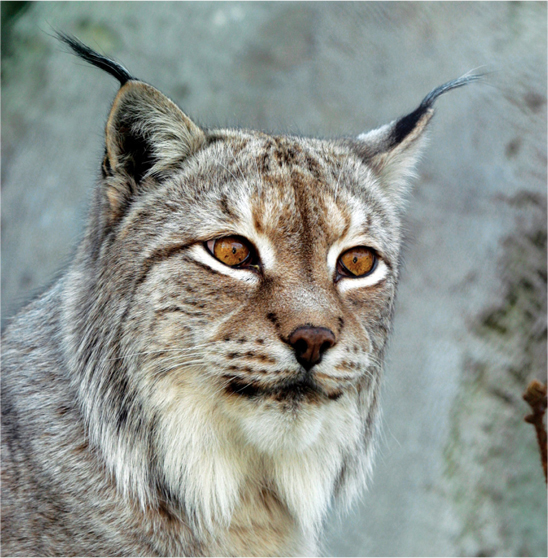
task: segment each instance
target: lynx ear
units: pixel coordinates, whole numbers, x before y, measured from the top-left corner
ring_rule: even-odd
[[[106,153],[103,165],[103,170],[106,186],[106,195],[110,206],[111,218],[116,218],[121,214],[128,203],[136,194],[150,187],[151,179],[158,179],[167,172],[176,168],[190,155],[199,150],[205,139],[204,133],[169,99],[153,87],[140,81],[130,80],[121,87],[114,101],[106,126]]]
[[[142,82],[131,80],[121,87],[114,101],[106,126],[106,158],[105,165],[110,174],[121,174],[132,180],[138,185],[150,176],[157,176],[177,167],[187,157],[198,150],[205,140],[205,135],[174,103],[153,87]]]
[[[425,142],[425,130],[434,113],[433,105],[436,99],[445,92],[465,85],[480,78],[480,75],[466,75],[449,82],[435,89],[426,96],[417,109],[409,114],[386,125],[359,136],[354,144],[356,151],[360,156],[374,171],[390,194],[398,198],[403,197],[408,188],[409,181],[413,176],[415,168]]]
[[[107,72],[120,82],[121,87],[114,101],[106,126],[106,153],[103,163],[103,173],[106,195],[110,209],[110,219],[120,216],[129,201],[137,194],[149,186],[152,178],[157,178],[180,165],[182,161],[201,147],[205,140],[205,135],[174,103],[153,87],[136,79],[120,64],[96,52],[74,37],[63,33],[57,33],[57,37],[71,49],[73,53],[87,62]]]

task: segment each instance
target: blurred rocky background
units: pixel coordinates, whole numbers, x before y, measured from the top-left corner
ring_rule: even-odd
[[[134,75],[158,87],[203,126],[235,126],[321,136],[355,135],[411,111],[431,88],[475,68],[489,72],[485,81],[440,98],[428,148],[420,169],[407,220],[408,240],[384,389],[383,435],[370,489],[350,512],[330,518],[323,552],[332,555],[398,555],[547,556],[547,498],[533,427],[522,420],[530,410],[520,397],[530,379],[546,380],[546,161],[547,6],[545,2],[336,3],[2,2],[2,324],[53,279],[70,259],[81,233],[91,190],[99,175],[104,123],[118,85],[112,78],[72,57],[51,35],[54,29],[76,34],[82,41],[122,62]]]

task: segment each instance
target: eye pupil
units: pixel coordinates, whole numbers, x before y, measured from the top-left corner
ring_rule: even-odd
[[[236,249],[234,246],[232,249],[232,253],[235,254],[236,253]]]
[[[357,263],[358,259],[356,256],[353,258],[353,262],[354,264]]]

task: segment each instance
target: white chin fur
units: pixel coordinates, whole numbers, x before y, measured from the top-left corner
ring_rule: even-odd
[[[278,406],[273,406],[267,403],[240,417],[240,424],[247,442],[266,455],[273,455],[281,452],[288,453],[298,453],[312,445],[317,441],[321,431],[325,413],[324,409],[320,407],[308,408],[304,406],[293,412],[289,410],[282,411]]]
[[[215,530],[215,525],[229,526],[235,510],[239,507],[242,490],[262,484],[272,486],[297,522],[303,535],[313,542],[332,499],[335,482],[346,456],[360,451],[359,443],[362,426],[356,400],[345,395],[338,400],[317,406],[303,405],[293,411],[269,404],[257,404],[243,399],[222,409],[211,396],[210,388],[199,382],[186,391],[175,390],[168,384],[154,393],[155,405],[163,410],[159,449],[165,477],[172,491],[179,494],[187,507],[187,511],[205,531]]]

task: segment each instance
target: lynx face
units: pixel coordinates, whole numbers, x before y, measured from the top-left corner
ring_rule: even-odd
[[[370,170],[346,149],[323,142],[248,134],[234,135],[219,133],[209,147],[202,150],[186,171],[180,172],[149,194],[124,220],[112,249],[124,254],[137,243],[145,247],[131,264],[141,276],[128,313],[125,354],[135,354],[136,365],[175,393],[195,384],[203,384],[220,407],[242,425],[249,442],[271,452],[283,447],[298,450],[315,440],[324,407],[344,405],[375,384],[388,330],[396,279],[399,241],[398,219]],[[368,247],[376,263],[358,277],[341,267],[341,255],[354,247]],[[222,262],[222,251],[244,250],[247,260]],[[318,353],[307,360],[301,355],[308,350]],[[154,226],[141,226],[150,221],[154,210]]]
[[[380,373],[393,310],[401,242],[400,219],[406,190],[436,96],[473,78],[462,78],[434,90],[412,114],[352,140],[324,141],[235,130],[203,131],[156,89],[131,77],[124,69],[65,36],[64,40],[81,56],[116,76],[122,84],[107,123],[103,179],[97,191],[85,239],[65,281],[64,334],[66,355],[78,379],[75,383],[90,436],[124,494],[146,506],[163,506],[181,512],[203,534],[222,524],[232,533],[242,525],[259,524],[259,532],[292,521],[313,538],[332,499],[353,497],[370,467]],[[217,553],[246,553],[246,546],[219,546]],[[303,552],[280,543],[275,552]],[[259,555],[271,551],[259,545]]]

